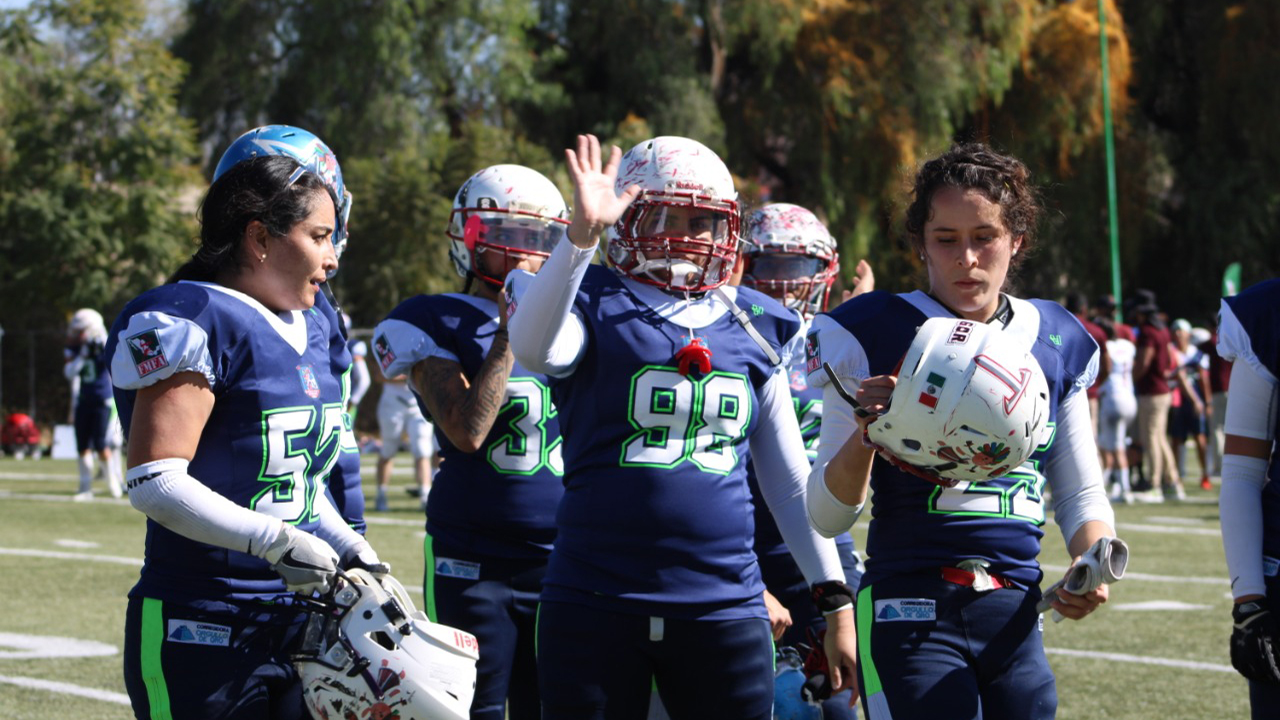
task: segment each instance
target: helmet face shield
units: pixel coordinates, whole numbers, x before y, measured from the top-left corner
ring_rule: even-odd
[[[778,300],[787,307],[798,311],[808,318],[825,309],[827,296],[834,279],[833,264],[830,259],[824,259],[811,255],[783,252],[760,252],[750,255],[742,283]]]
[[[621,270],[638,281],[672,290],[703,292],[724,284],[728,279],[738,258],[739,216],[736,202],[686,194],[646,194],[632,204],[616,226],[617,235],[610,243],[610,257]]]
[[[491,284],[501,285],[507,273],[523,260],[529,258],[546,259],[564,236],[568,226],[568,220],[518,211],[502,209],[475,210],[459,209],[451,219],[449,236],[452,240],[460,242],[472,258],[474,275]],[[501,257],[501,263],[488,264],[490,269],[496,266],[501,269],[495,273],[485,269],[486,263],[481,258],[495,253]],[[460,226],[461,237],[454,234]]]

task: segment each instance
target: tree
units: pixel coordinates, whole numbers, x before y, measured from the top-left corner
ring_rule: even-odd
[[[0,18],[0,277],[0,322],[13,340],[20,329],[60,331],[69,314],[78,307],[97,307],[109,321],[128,298],[163,280],[193,248],[192,200],[194,127],[177,113],[175,94],[184,69],[145,28],[146,13],[142,0],[40,0],[24,10],[6,11]],[[5,371],[25,369],[6,362]]]

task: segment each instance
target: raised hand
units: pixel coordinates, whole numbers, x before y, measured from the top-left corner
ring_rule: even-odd
[[[602,167],[600,142],[596,136],[588,134],[577,136],[577,148],[564,150],[570,176],[574,184],[574,205],[572,222],[569,229],[569,237],[575,246],[585,249],[594,247],[601,232],[617,221],[625,210],[640,193],[639,186],[632,186],[626,189],[621,196],[615,194],[614,186],[622,153],[617,146],[612,146],[608,164]]]

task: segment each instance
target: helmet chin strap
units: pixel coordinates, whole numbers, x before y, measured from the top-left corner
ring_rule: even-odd
[[[685,260],[678,260],[672,261],[668,259],[652,260],[645,258],[634,268],[633,272],[647,275],[656,281],[662,281],[654,272],[666,270],[670,277],[666,282],[674,289],[687,289],[697,284],[688,282],[690,277],[700,275],[702,268],[696,264]],[[681,283],[677,282],[677,278],[681,278],[685,282]]]

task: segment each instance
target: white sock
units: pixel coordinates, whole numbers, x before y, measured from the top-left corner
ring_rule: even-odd
[[[105,463],[106,467],[107,481],[109,491],[112,497],[121,497],[123,493],[122,470],[119,455],[113,453],[109,460]]]
[[[79,456],[78,464],[80,477],[80,483],[79,492],[87,492],[91,491],[94,467],[93,462],[93,457],[91,453],[86,453]]]
[[[1125,468],[1120,468],[1115,471],[1119,476],[1119,480],[1123,493],[1127,496],[1131,491],[1129,472],[1129,470],[1126,466]]]

